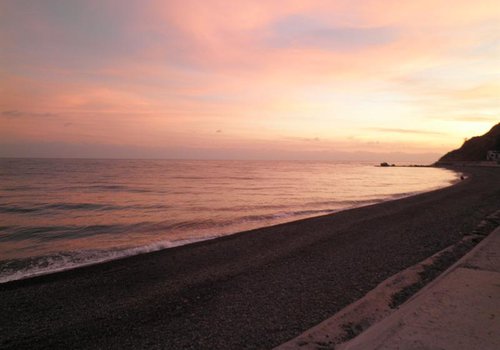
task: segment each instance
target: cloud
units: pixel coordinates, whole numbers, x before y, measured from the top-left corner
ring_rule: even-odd
[[[390,27],[359,27],[339,26],[321,23],[317,19],[298,16],[290,16],[271,25],[269,29],[271,33],[270,37],[266,41],[267,45],[274,48],[286,48],[290,47],[305,48],[315,48],[323,50],[342,51],[346,51],[388,44],[397,39],[397,29]]]
[[[386,128],[372,127],[370,128],[365,128],[366,130],[370,130],[378,132],[388,133],[409,134],[433,135],[445,135],[445,133],[441,132],[434,131],[430,131],[415,129],[408,129],[390,128]]]
[[[446,116],[448,117],[442,116],[443,117],[436,116],[433,118],[438,119],[453,121],[465,122],[470,123],[468,122],[479,123],[489,123],[494,124],[499,122],[500,118],[500,112],[499,115],[495,116],[477,116],[473,115],[467,116]]]
[[[322,140],[318,137],[284,137],[283,139],[284,141],[301,142],[319,142]]]
[[[143,146],[178,147],[187,144],[197,147],[236,147],[243,143],[265,155],[265,146],[282,143],[283,138],[305,135],[309,137],[282,147],[315,150],[330,146],[329,140],[345,140],[353,133],[361,140],[382,140],[379,144],[347,142],[343,149],[388,151],[387,141],[405,141],[419,145],[426,151],[444,150],[472,132],[471,125],[498,120],[500,113],[498,102],[499,87],[498,28],[500,13],[497,0],[481,0],[480,4],[466,0],[455,0],[452,12],[448,1],[433,0],[411,1],[377,0],[350,1],[302,0],[285,1],[223,0],[120,0],[73,2],[45,0],[41,2],[11,1],[0,4],[0,51],[5,52],[0,58],[0,119],[8,127],[0,128],[0,138],[26,141],[45,140],[57,142],[120,143]],[[263,137],[268,142],[264,145],[257,142]],[[313,142],[315,136],[321,137],[321,142]]]
[[[53,118],[58,116],[57,114],[53,113],[43,113],[31,112],[27,112],[16,110],[7,110],[1,112],[1,115],[8,118]]]
[[[19,112],[21,111],[14,110],[10,110],[8,111],[3,111],[1,114],[4,116],[11,118],[15,118],[23,116],[23,113]]]

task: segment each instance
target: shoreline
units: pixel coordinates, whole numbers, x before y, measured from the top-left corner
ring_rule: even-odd
[[[215,234],[210,236],[191,239],[181,239],[177,241],[157,241],[144,246],[131,247],[119,250],[105,250],[101,253],[109,253],[110,257],[105,255],[95,260],[67,266],[61,266],[50,269],[39,271],[36,270],[29,274],[19,276],[17,272],[0,278],[0,285],[39,277],[49,275],[63,273],[67,271],[84,268],[91,266],[108,263],[113,261],[125,259],[138,255],[149,254],[160,251],[168,250],[182,246],[191,245],[208,241],[215,240],[230,236],[242,234],[252,231],[272,228],[276,226],[289,224],[295,222],[337,214],[346,211],[376,205],[387,202],[394,201],[435,191],[454,186],[462,182],[459,175],[464,175],[463,169],[459,170],[452,167],[443,167],[456,173],[457,178],[446,186],[428,189],[429,190],[390,195],[386,198],[373,200],[372,203],[347,207],[339,210],[324,214],[300,218],[272,224],[267,224],[253,228],[239,231],[235,231],[227,234]],[[25,261],[47,257],[44,255],[25,258],[16,258],[2,261]],[[58,253],[54,253],[48,256],[57,256]],[[73,252],[70,251],[66,252],[60,252],[70,254]],[[413,165],[401,167],[415,167]],[[425,167],[431,167],[431,165]],[[132,253],[128,252],[135,251]]]
[[[106,347],[125,348],[190,348],[249,349],[274,347],[310,328],[361,297],[383,280],[459,240],[489,212],[497,209],[500,187],[498,169],[457,168],[473,175],[457,184],[429,192],[336,213],[238,233],[224,237],[37,277],[0,284],[0,306],[5,311],[0,320],[5,326],[0,339],[3,348],[35,348],[72,346],[78,348]]]

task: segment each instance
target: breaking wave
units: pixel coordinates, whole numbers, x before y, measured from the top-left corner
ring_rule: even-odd
[[[238,232],[331,213],[403,197],[447,186],[461,175],[446,170],[433,168],[378,168],[371,164],[318,162],[189,161],[101,160],[7,159],[0,159],[0,283],[74,268],[205,240]]]

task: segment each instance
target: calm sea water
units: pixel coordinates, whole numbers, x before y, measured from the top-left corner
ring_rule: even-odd
[[[447,170],[432,168],[375,167],[371,164],[323,162],[217,161],[137,160],[59,160],[37,159],[2,159],[0,163],[0,282],[151,251],[234,233],[240,231],[338,211],[401,197],[449,185],[457,180],[457,174]]]

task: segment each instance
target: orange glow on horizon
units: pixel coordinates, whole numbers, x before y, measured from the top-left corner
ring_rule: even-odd
[[[77,151],[81,145],[103,146],[103,156],[113,156],[113,146],[134,149],[145,156],[222,158],[237,157],[258,159],[262,157],[332,159],[379,157],[384,154],[402,153],[412,159],[433,160],[441,154],[460,145],[464,138],[482,134],[499,121],[500,65],[500,8],[494,0],[455,1],[451,9],[448,1],[327,1],[319,0],[258,3],[253,1],[124,1],[117,5],[114,1],[70,3],[42,0],[31,4],[5,0],[0,6],[0,46],[2,51],[0,74],[0,137],[8,149],[1,156],[27,156],[32,148],[42,150],[45,144],[70,145]],[[52,151],[47,151],[47,156],[59,156]],[[83,147],[78,155],[86,155]]]

